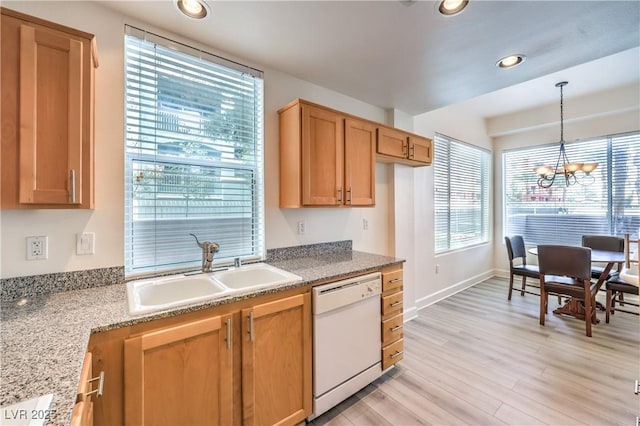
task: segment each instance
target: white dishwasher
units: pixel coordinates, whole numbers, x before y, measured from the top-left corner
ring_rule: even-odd
[[[369,384],[381,375],[381,310],[380,305],[381,273],[372,273],[361,276],[313,288],[313,390],[314,408],[310,420],[320,415]]]

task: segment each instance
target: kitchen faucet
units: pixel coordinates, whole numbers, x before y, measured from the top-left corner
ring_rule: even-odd
[[[195,234],[188,234],[194,237],[198,245],[202,250],[202,272],[210,272],[215,253],[219,252],[219,244],[212,242],[206,241],[201,244]]]

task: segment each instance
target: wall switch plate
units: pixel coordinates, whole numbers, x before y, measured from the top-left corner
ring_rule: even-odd
[[[91,232],[85,233],[76,233],[76,255],[88,255],[95,254],[95,233]]]
[[[48,236],[31,236],[26,238],[26,256],[27,260],[44,260],[48,258]]]

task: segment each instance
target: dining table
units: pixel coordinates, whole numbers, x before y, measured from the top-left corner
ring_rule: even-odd
[[[621,252],[600,250],[591,249],[591,263],[606,264],[596,283],[597,290],[598,292],[606,280],[609,274],[615,265],[625,262],[625,253]],[[561,315],[568,315],[579,319],[584,320],[585,316],[585,310],[583,301],[573,298],[569,298],[566,303],[553,311],[554,314]],[[528,253],[537,256],[538,252],[537,247],[528,248]],[[594,309],[591,320],[593,324],[599,323]],[[596,306],[603,311],[604,307],[600,302],[596,302]]]

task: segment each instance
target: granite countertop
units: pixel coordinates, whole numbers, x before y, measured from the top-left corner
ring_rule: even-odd
[[[266,289],[236,293],[185,307],[133,317],[128,313],[126,287],[124,283],[37,296],[1,303],[0,354],[1,358],[0,406],[6,406],[28,399],[54,393],[47,424],[58,425],[69,424],[76,396],[81,367],[91,334],[99,332],[215,306],[282,290],[379,270],[384,267],[403,263],[401,259],[355,251],[338,251],[303,257],[269,257],[268,263],[302,277],[304,281]]]

